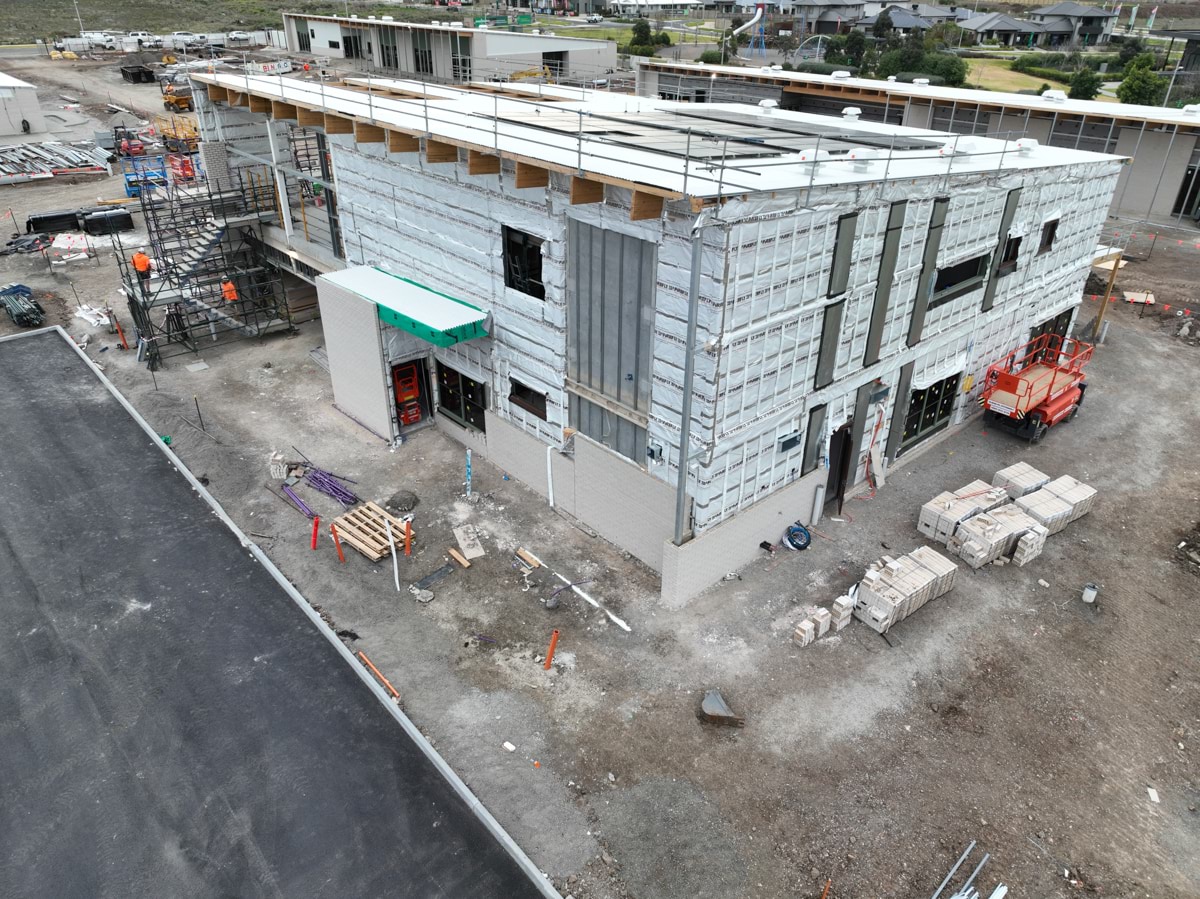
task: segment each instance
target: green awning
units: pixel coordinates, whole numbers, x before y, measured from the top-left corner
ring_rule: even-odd
[[[357,266],[320,276],[326,281],[357,294],[376,305],[380,320],[401,329],[437,346],[450,346],[463,341],[487,336],[487,312],[471,304],[425,286],[419,283],[372,266]]]

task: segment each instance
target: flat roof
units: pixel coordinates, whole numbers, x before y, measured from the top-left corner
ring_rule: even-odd
[[[594,38],[581,38],[562,35],[514,31],[502,26],[486,28],[476,28],[473,23],[476,17],[472,11],[457,11],[464,19],[454,18],[451,10],[447,9],[447,20],[438,23],[385,20],[378,17],[368,18],[333,15],[309,15],[293,12],[283,12],[284,18],[334,22],[351,27],[380,26],[417,30],[485,34],[501,34],[527,38],[540,42],[561,40],[590,44],[606,45],[615,42]],[[485,17],[490,7],[480,7],[480,18]],[[467,24],[467,17],[472,24]]]
[[[51,899],[72,896],[290,897],[315,895],[433,897],[558,897],[543,877],[540,888],[467,799],[438,766],[444,764],[408,721],[315,613],[90,363],[57,328],[0,339],[0,548],[0,664],[4,716],[0,734],[0,863],[7,895]]]
[[[35,89],[35,86],[29,83],[19,79],[4,72],[0,71],[0,87],[27,88]]]
[[[786,71],[770,67],[745,67],[695,64],[645,58],[637,60],[637,65],[647,69],[676,72],[693,77],[722,77],[761,82],[765,79],[783,86],[831,87],[878,92],[909,98],[1022,109],[1051,114],[1062,113],[1107,119],[1125,119],[1200,128],[1200,113],[1185,113],[1183,109],[1068,99],[1057,101],[1036,96],[994,91],[903,83],[851,77],[846,78]],[[854,102],[848,97],[847,106]]]
[[[193,72],[194,81],[355,120],[359,122],[464,147],[665,196],[707,198],[902,178],[917,178],[1113,161],[1116,157],[1025,142],[1020,153],[1016,142],[732,103],[684,103],[583,89],[553,91],[525,85],[481,83],[470,88],[427,85],[419,81],[379,78],[349,78],[345,87],[287,77]]]

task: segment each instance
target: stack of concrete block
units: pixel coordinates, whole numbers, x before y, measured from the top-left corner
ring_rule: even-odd
[[[1048,491],[1071,505],[1072,509],[1069,521],[1074,521],[1091,511],[1098,491],[1070,476],[1062,476],[1047,483],[1044,489]]]
[[[1017,566],[1022,567],[1041,554],[1049,531],[1043,525],[1036,525],[1019,538],[1013,557],[1013,561]]]
[[[855,600],[848,595],[844,595],[835,600],[832,607],[832,625],[836,633],[840,632],[849,622],[852,616],[855,605]]]
[[[931,549],[923,548],[898,559],[887,557],[871,565],[859,585],[853,614],[881,634],[920,608],[929,601],[942,595],[953,587],[955,564]]]
[[[946,545],[961,522],[981,512],[989,511],[1007,501],[1008,496],[1004,488],[991,486],[979,479],[952,493],[943,492],[921,507],[917,529],[931,539]]]
[[[1052,479],[1048,476],[1024,462],[1020,462],[996,472],[992,482],[992,486],[1003,487],[1012,499],[1028,494],[1043,487]]]
[[[1043,488],[1017,498],[1013,502],[1053,534],[1060,532],[1072,519],[1073,508],[1071,504],[1045,488]]]
[[[806,618],[800,621],[793,636],[793,642],[802,647],[810,645],[816,639],[816,626],[811,618]]]
[[[826,634],[830,628],[832,617],[829,610],[823,608],[819,608],[811,615],[811,619],[816,626],[816,636],[818,639]]]
[[[1009,556],[1015,551],[1018,540],[1038,522],[1013,503],[998,507],[988,513],[982,513],[962,523],[948,545],[950,550],[958,555],[972,567],[977,569],[1003,556]]]

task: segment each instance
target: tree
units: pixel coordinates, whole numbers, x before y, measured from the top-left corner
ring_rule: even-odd
[[[698,58],[698,62],[705,64],[722,64],[722,53],[717,50],[704,50]]]
[[[965,61],[957,56],[945,53],[934,52],[923,54],[918,71],[943,78],[948,85],[955,86],[963,84],[967,75],[968,67]]]
[[[654,38],[654,43],[658,46],[671,46],[672,43],[670,35],[665,31],[659,31]]]
[[[1155,56],[1149,52],[1144,52],[1135,56],[1124,64],[1123,76],[1127,76],[1135,70],[1139,69],[1152,70],[1156,62]]]
[[[1037,95],[1040,96],[1046,93],[1047,91],[1052,90],[1052,86],[1047,82],[1043,82],[1037,91]]]
[[[652,46],[654,43],[649,23],[644,20],[640,20],[633,25],[630,44],[638,46]]]
[[[919,71],[924,55],[923,51],[906,48],[889,50],[881,55],[876,71],[876,76],[882,79],[904,72]]]
[[[1138,37],[1126,37],[1121,45],[1118,57],[1118,62],[1123,68],[1134,58],[1146,50],[1143,40]]]
[[[1075,72],[1071,79],[1068,95],[1070,99],[1092,100],[1098,95],[1103,79],[1095,72],[1087,68],[1081,68]]]
[[[1162,100],[1167,88],[1167,80],[1154,74],[1149,68],[1138,67],[1129,72],[1121,82],[1117,89],[1118,99],[1123,103],[1152,106],[1157,106]]]
[[[888,11],[884,10],[878,14],[875,21],[872,26],[872,33],[875,38],[880,39],[886,39],[894,30],[894,25],[891,17]]]
[[[843,52],[849,64],[855,66],[860,66],[867,48],[867,42],[865,34],[858,30],[852,30],[845,37]]]
[[[924,34],[923,41],[926,49],[932,51],[950,48],[956,48],[964,44],[971,45],[975,43],[975,38],[973,34],[965,31],[956,24],[949,22],[943,22],[932,27]]]

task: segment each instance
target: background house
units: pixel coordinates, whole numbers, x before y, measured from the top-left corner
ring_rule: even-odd
[[[1117,16],[1115,12],[1084,5],[1067,0],[1062,2],[1036,9],[1029,13],[1029,19],[1042,27],[1044,45],[1075,44],[1086,46],[1107,43],[1110,39]]]

